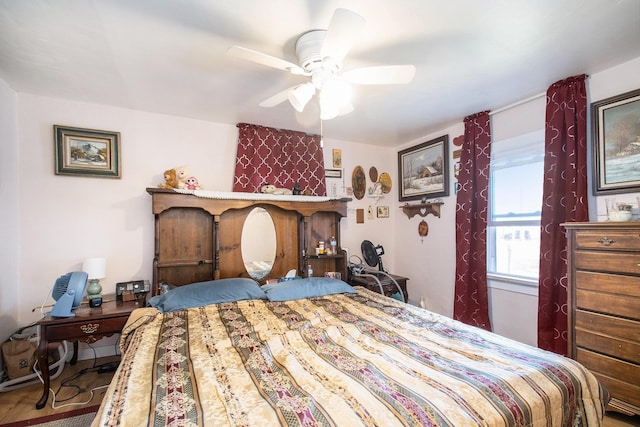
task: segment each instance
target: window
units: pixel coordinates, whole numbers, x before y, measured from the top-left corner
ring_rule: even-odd
[[[507,279],[525,284],[537,284],[539,260],[540,224],[543,184],[544,140],[544,132],[542,130],[513,138],[494,142],[492,147],[487,244],[487,270],[489,278],[498,279]]]

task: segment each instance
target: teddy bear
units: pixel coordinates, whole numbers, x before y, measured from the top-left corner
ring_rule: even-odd
[[[274,185],[270,184],[266,184],[261,187],[261,193],[277,195],[290,195],[292,194],[292,190],[284,188],[279,188]]]
[[[180,166],[175,168],[176,173],[176,177],[178,184],[177,183],[177,188],[184,189],[188,188],[187,187],[186,179],[189,178],[189,168],[186,166]]]
[[[186,182],[186,188],[189,190],[197,190],[201,189],[201,187],[197,178],[193,176],[191,176],[186,179],[185,184]]]
[[[164,176],[165,182],[163,183],[158,184],[158,187],[161,188],[169,189],[178,188],[178,181],[176,177],[176,173],[175,169],[169,169],[164,172]]]

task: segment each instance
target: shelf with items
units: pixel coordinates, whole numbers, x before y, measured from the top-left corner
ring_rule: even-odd
[[[311,265],[313,272],[313,276],[318,277],[323,277],[327,272],[340,273],[341,280],[345,280],[346,276],[346,265],[347,261],[345,252],[341,250],[338,250],[339,254],[323,255],[309,255],[306,262]]]
[[[429,214],[433,214],[435,216],[440,217],[441,207],[444,203],[442,202],[431,202],[427,203],[422,203],[409,205],[404,205],[400,207],[409,219],[416,215],[423,217],[425,217]]]

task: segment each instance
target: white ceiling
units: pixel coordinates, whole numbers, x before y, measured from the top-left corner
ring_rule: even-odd
[[[272,108],[260,108],[257,103],[306,78],[231,57],[226,52],[231,45],[239,45],[294,62],[296,37],[311,29],[326,29],[336,8],[347,8],[365,17],[365,30],[345,59],[344,69],[370,65],[415,64],[417,73],[412,83],[400,86],[355,86],[354,91],[354,112],[323,123],[326,138],[391,146],[398,146],[462,120],[465,115],[488,109],[496,109],[543,92],[551,83],[572,75],[597,72],[640,56],[640,0],[623,0],[227,0],[0,0],[0,77],[16,91],[110,105],[224,123],[245,122],[317,133],[321,132],[314,103],[299,114],[286,102]]]

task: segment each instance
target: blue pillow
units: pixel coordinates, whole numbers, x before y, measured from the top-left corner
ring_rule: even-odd
[[[271,301],[285,301],[311,297],[321,296],[339,293],[356,293],[355,289],[341,280],[322,277],[307,278],[265,285],[261,288],[266,292],[267,298]]]
[[[152,297],[149,301],[149,305],[157,308],[162,312],[166,312],[224,302],[232,302],[251,299],[267,299],[266,294],[254,280],[246,278],[228,278],[222,279],[195,283],[177,287],[162,295]]]

